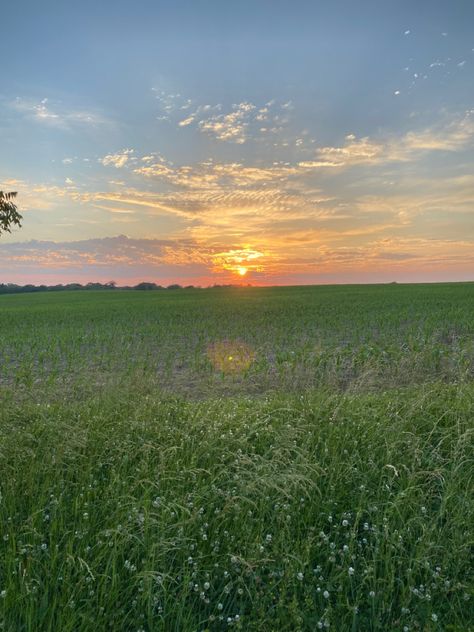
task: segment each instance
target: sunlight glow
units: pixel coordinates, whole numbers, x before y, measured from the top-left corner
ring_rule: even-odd
[[[261,262],[256,261],[264,257],[264,253],[245,247],[244,248],[231,250],[214,254],[213,259],[214,269],[216,272],[227,271],[242,277],[252,272],[259,271],[263,269]]]

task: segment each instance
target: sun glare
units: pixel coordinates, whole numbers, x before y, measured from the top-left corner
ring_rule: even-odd
[[[244,277],[255,272],[261,272],[263,268],[259,260],[265,257],[264,253],[246,247],[239,249],[234,249],[213,254],[213,264],[215,272],[221,272],[226,271],[238,276]]]

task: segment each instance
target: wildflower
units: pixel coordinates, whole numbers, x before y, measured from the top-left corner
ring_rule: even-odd
[[[326,589],[323,593],[324,598],[327,599],[329,598],[330,594]]]
[[[347,527],[349,524],[348,520],[344,519],[342,522],[342,526]]]
[[[438,616],[434,613],[432,613],[431,618],[433,622],[437,622],[438,618]]]
[[[220,611],[223,610],[223,605],[222,603],[218,603],[217,605],[217,609]]]
[[[356,570],[352,567],[349,567],[348,572],[348,573],[350,576],[354,575],[355,571]]]
[[[265,539],[267,539],[265,540],[269,543],[271,543],[272,539],[272,535],[271,534],[267,534]]]
[[[304,574],[302,572],[298,572],[297,574],[297,578],[299,581],[303,581],[304,577]]]
[[[375,597],[375,593],[374,591],[370,591],[369,594],[370,597],[373,598]]]
[[[204,590],[207,590],[205,591],[209,590],[210,586],[210,583],[209,582],[205,582],[203,588],[204,586]]]
[[[0,593],[0,598],[5,598],[7,594],[7,591],[6,590],[2,590]]]

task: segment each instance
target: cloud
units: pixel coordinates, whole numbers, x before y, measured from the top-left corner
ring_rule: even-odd
[[[212,260],[215,271],[227,270],[239,274],[244,275],[248,272],[258,272],[263,269],[259,261],[265,257],[264,253],[248,248],[243,249],[235,249],[223,252],[217,252],[212,255]]]
[[[187,250],[193,247],[193,243],[187,240],[134,239],[121,235],[116,237],[112,237],[65,242],[41,241],[34,240],[29,242],[2,244],[0,248],[0,262],[2,269],[12,269],[16,263],[32,267],[39,266],[46,268],[80,268],[84,266],[107,266],[117,263],[132,266],[138,264],[142,265],[151,263],[155,265],[168,262],[167,249],[172,248]]]
[[[117,168],[123,168],[128,161],[130,157],[135,151],[132,149],[125,149],[120,152],[113,154],[109,154],[98,160],[102,165],[107,166],[111,165]]]
[[[189,165],[175,166],[165,160],[142,167],[138,167],[134,170],[135,174],[142,175],[151,178],[163,180],[175,186],[193,189],[206,189],[213,187],[251,186],[257,183],[267,183],[287,177],[292,174],[297,172],[297,168],[281,163],[275,163],[269,166],[262,167],[246,166],[242,163],[218,163],[211,160]]]
[[[356,165],[380,165],[392,162],[402,162],[418,160],[425,153],[443,151],[453,152],[467,148],[474,138],[474,110],[469,110],[464,115],[421,130],[411,131],[399,137],[388,136],[377,139],[372,139],[368,137],[357,138],[354,134],[350,134],[345,137],[345,143],[340,146],[328,146],[317,148],[313,159],[298,162],[299,167],[307,169],[332,168],[344,168]]]
[[[474,135],[474,110],[468,110],[465,114],[451,121],[420,131],[408,132],[402,139],[398,148],[401,152],[410,153],[422,151],[456,151],[465,147],[472,142]],[[394,144],[396,153],[396,145]]]
[[[199,121],[199,127],[201,131],[215,137],[217,140],[234,142],[241,145],[247,141],[247,131],[249,123],[250,113],[255,110],[256,106],[248,102],[243,102],[233,106],[231,112],[227,114],[215,115],[207,119]]]
[[[49,98],[45,98],[38,100],[18,97],[12,102],[10,102],[10,107],[23,115],[29,120],[54,127],[61,128],[65,130],[80,126],[96,126],[108,124],[111,122],[98,112],[93,111],[69,108],[59,103],[50,104]]]
[[[189,125],[194,122],[196,116],[192,115],[182,120],[177,124],[181,127],[184,127]]]
[[[222,112],[223,108],[222,104],[208,104],[195,106],[193,110],[184,118],[180,118],[177,122],[178,127],[188,127],[193,126],[203,133],[217,140],[238,144],[245,144],[248,140],[260,138],[265,134],[278,134],[282,132],[289,121],[288,114],[294,107],[291,101],[281,104],[273,100],[260,107],[248,101],[235,104],[226,112]],[[166,120],[170,121],[174,113],[181,114],[180,109],[174,101],[181,95],[172,95],[172,100],[169,95],[160,97],[166,104]]]

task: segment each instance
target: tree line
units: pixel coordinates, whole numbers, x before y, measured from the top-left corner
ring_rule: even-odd
[[[50,285],[43,284],[39,285],[30,284],[22,285],[11,283],[0,283],[0,294],[6,294],[39,292],[43,291],[50,292],[78,290],[127,290],[150,291],[163,290],[161,291],[177,290],[202,289],[201,286],[173,284],[166,286],[159,285],[153,282],[141,282],[132,286],[119,286],[113,281],[105,283],[91,282],[86,284],[74,283]],[[218,288],[241,287],[230,284],[223,285],[215,284],[210,288]]]

